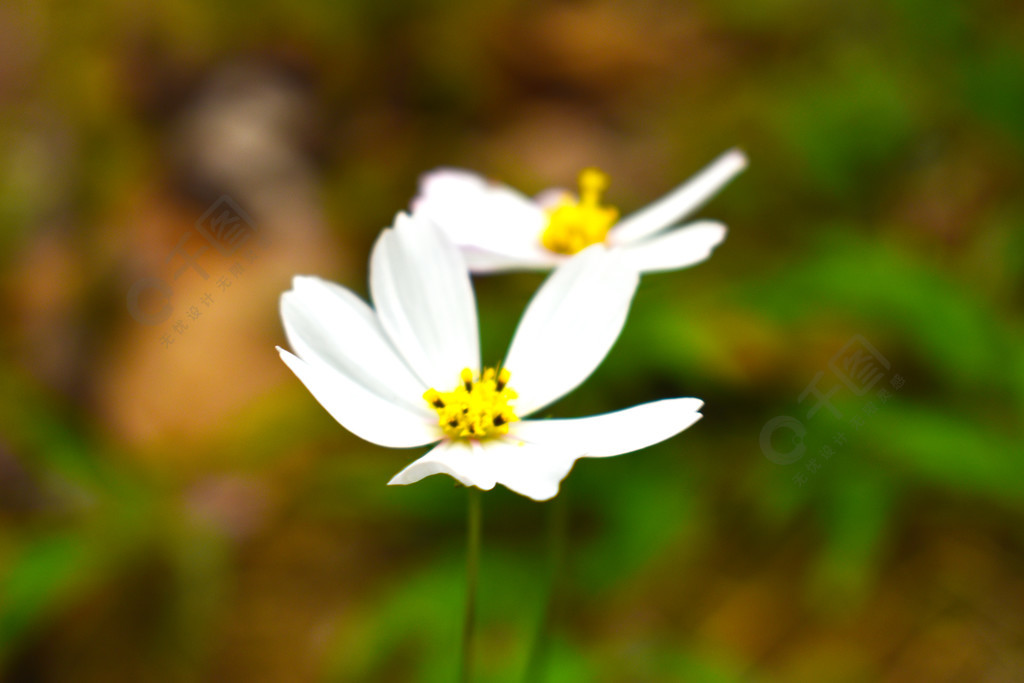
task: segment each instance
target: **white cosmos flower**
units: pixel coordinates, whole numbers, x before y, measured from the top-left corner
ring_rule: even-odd
[[[580,196],[552,189],[532,199],[507,186],[491,182],[471,172],[457,169],[440,169],[424,175],[412,207],[440,226],[463,252],[471,271],[481,273],[515,270],[548,270],[591,244],[600,243],[623,253],[626,263],[639,272],[667,271],[687,267],[705,260],[726,235],[726,227],[717,221],[703,220],[681,225],[680,221],[704,204],[748,164],[745,155],[735,148],[723,154],[689,180],[645,208],[618,220],[618,210],[600,203],[600,196],[608,184],[607,176],[593,168],[580,173]]]
[[[292,289],[281,296],[281,311],[286,334],[295,354],[279,348],[281,357],[327,411],[350,432],[378,445],[401,448],[437,444],[433,449],[398,473],[389,484],[409,484],[436,473],[446,473],[465,485],[489,490],[497,483],[536,500],[550,499],[578,458],[614,456],[647,447],[675,435],[698,420],[702,401],[694,398],[665,399],[602,415],[571,419],[521,419],[544,408],[582,383],[603,359],[622,329],[639,276],[600,245],[586,250],[553,272],[534,295],[520,322],[502,368],[481,368],[475,298],[466,266],[458,249],[429,221],[399,213],[394,228],[383,230],[373,249],[370,265],[371,307],[345,287],[311,276],[295,277]]]

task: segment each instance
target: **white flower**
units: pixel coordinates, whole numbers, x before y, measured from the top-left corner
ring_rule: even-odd
[[[432,450],[397,474],[389,484],[409,484],[435,473],[447,473],[463,484],[489,490],[497,483],[536,500],[550,499],[577,458],[612,456],[644,448],[675,435],[698,420],[702,401],[692,398],[662,400],[603,415],[573,419],[523,420],[580,385],[603,359],[622,329],[639,276],[601,246],[584,251],[551,274],[527,306],[501,369],[481,368],[475,300],[468,271],[459,251],[431,222],[399,213],[394,228],[384,230],[373,248],[370,265],[371,307],[346,288],[315,277],[296,276],[292,289],[281,296],[281,311],[286,333],[295,355],[279,348],[281,357],[327,411],[346,428],[363,439],[386,447],[414,447],[439,442]]]
[[[616,208],[600,204],[600,196],[608,184],[608,177],[595,169],[587,169],[580,174],[580,197],[558,190],[548,190],[533,200],[505,185],[490,182],[469,171],[443,168],[424,175],[412,207],[440,226],[461,249],[472,272],[482,273],[515,270],[548,270],[589,245],[599,243],[622,252],[627,263],[639,272],[667,271],[687,267],[703,261],[725,237],[726,227],[717,221],[703,220],[680,226],[679,222],[706,202],[747,165],[745,154],[735,148],[721,155],[698,174],[651,205],[619,220]]]

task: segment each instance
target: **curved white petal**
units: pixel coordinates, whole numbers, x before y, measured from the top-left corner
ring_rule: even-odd
[[[286,335],[294,352],[309,364],[323,363],[343,373],[367,389],[392,402],[400,402],[417,409],[425,406],[422,395],[426,388],[400,357],[381,327],[372,309],[356,295],[340,285],[312,276],[298,276],[293,279],[293,289],[282,295],[280,305]]]
[[[465,485],[489,490],[499,483],[520,494],[539,501],[546,500],[557,494],[560,481],[568,474],[578,454],[541,445],[500,438],[480,442],[460,440],[442,443],[393,477],[389,484],[409,484],[434,474],[448,474]]]
[[[548,500],[558,494],[560,483],[571,470],[576,460],[582,457],[608,457],[638,450],[662,441],[684,430],[699,419],[702,401],[690,397],[658,401],[603,415],[577,419],[525,421],[514,423],[508,436],[482,441],[445,441],[393,477],[389,484],[411,484],[433,474],[447,474],[465,485],[490,490],[497,482],[520,494],[538,501]]]
[[[623,263],[620,257],[597,244],[579,253],[553,272],[534,296],[521,319],[504,363],[511,374],[510,385],[519,395],[514,407],[521,418],[542,408],[569,392],[585,380],[601,362],[621,332],[638,282],[638,274]]]
[[[515,492],[537,501],[547,500],[557,495],[560,483],[569,473],[580,453],[572,448],[553,447],[547,444],[531,443],[505,437],[483,442],[483,456],[487,461],[492,475],[498,483]]]
[[[540,206],[524,195],[505,185],[491,182],[474,173],[458,169],[439,169],[421,176],[419,195],[411,202],[415,213],[429,218],[460,247],[477,247],[493,253],[502,254],[529,261],[542,257],[545,251],[540,244],[540,236],[547,222],[547,216]]]
[[[394,228],[383,231],[373,248],[370,266],[370,288],[378,319],[391,341],[408,364],[426,385],[444,391],[455,385],[463,368],[480,371],[480,356],[476,305],[468,271],[459,250],[431,222],[399,213]]]
[[[615,412],[582,418],[535,420],[526,420],[511,424],[508,438],[567,452],[577,452],[582,457],[609,457],[642,449],[665,440],[688,428],[702,417],[700,410],[704,402],[695,398],[677,398],[651,402]]]
[[[701,206],[747,166],[747,158],[739,149],[732,149],[721,155],[693,177],[655,202],[625,217],[616,224],[609,233],[609,244],[623,245],[643,238],[658,232],[674,224]]]
[[[324,364],[310,364],[283,349],[277,348],[282,359],[325,409],[344,427],[360,438],[382,446],[399,448],[420,446],[438,441],[443,434],[434,415],[429,415],[427,410],[418,411],[388,401],[337,371]]]
[[[489,461],[483,457],[483,450],[478,442],[467,440],[444,440],[429,452],[403,469],[389,481],[387,485],[402,485],[414,483],[430,475],[442,473],[451,476],[466,486],[473,486],[485,490],[491,490],[496,482],[492,475]]]
[[[550,270],[561,262],[568,259],[564,256],[545,250],[538,250],[536,254],[526,257],[519,255],[492,252],[478,247],[463,247],[462,253],[471,272],[481,274],[486,274],[513,271],[545,271]]]
[[[565,448],[539,443],[533,443],[505,438],[486,443],[485,453],[490,457],[492,470],[498,483],[515,492],[537,501],[546,501],[557,495],[561,481],[568,475],[580,454],[579,449],[571,447]]]
[[[714,248],[724,240],[727,230],[723,224],[715,221],[699,221],[655,236],[643,241],[626,245],[620,248],[626,262],[640,272],[645,273],[680,269],[700,263],[708,258]]]

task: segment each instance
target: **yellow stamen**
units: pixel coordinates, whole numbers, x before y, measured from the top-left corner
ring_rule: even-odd
[[[618,218],[618,211],[615,207],[600,205],[601,195],[609,184],[609,177],[598,169],[588,168],[581,172],[579,177],[580,197],[576,202],[570,197],[563,198],[559,204],[548,211],[548,224],[541,238],[543,246],[552,251],[564,254],[574,254],[591,245],[604,241],[609,230]]]
[[[440,392],[433,388],[427,390],[422,396],[438,414],[438,424],[448,437],[481,439],[508,433],[510,423],[519,419],[508,402],[518,397],[516,392],[506,386],[511,373],[505,368],[498,372],[491,368],[485,368],[480,378],[475,381],[472,371],[467,368],[460,373],[460,383],[451,392]]]

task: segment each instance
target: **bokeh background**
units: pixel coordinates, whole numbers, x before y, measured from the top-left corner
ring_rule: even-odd
[[[372,0],[237,3],[11,0],[0,5],[0,676],[7,681],[448,681],[456,672],[463,597],[465,493],[444,476],[393,489],[383,484],[421,451],[390,451],[363,443],[333,422],[278,360],[278,297],[295,273],[319,273],[365,294],[367,255],[376,234],[412,199],[419,174],[442,164],[468,167],[528,191],[573,184],[580,168],[596,164],[613,177],[608,199],[625,212],[640,208],[734,145],[747,151],[751,167],[698,214],[728,223],[729,238],[704,265],[644,279],[624,333],[606,361],[582,388],[549,409],[554,416],[588,415],[658,398],[693,395],[706,400],[705,419],[680,436],[644,452],[576,465],[561,498],[570,532],[559,616],[546,648],[551,681],[1024,681],[1024,157],[1024,5],[1004,0],[761,1],[383,2]],[[549,508],[500,489],[486,494],[481,594],[480,681],[520,681],[544,604]],[[485,358],[499,359],[540,274],[478,278]],[[175,279],[182,257],[203,247],[196,222],[224,194],[251,216],[257,235],[229,257],[209,248]],[[882,377],[864,394],[847,387],[829,363],[850,342],[875,348]],[[127,293],[143,277],[170,282],[171,318],[145,325],[127,309]],[[791,428],[764,430],[779,415],[798,421],[802,439]],[[801,396],[814,381],[833,407]]]

